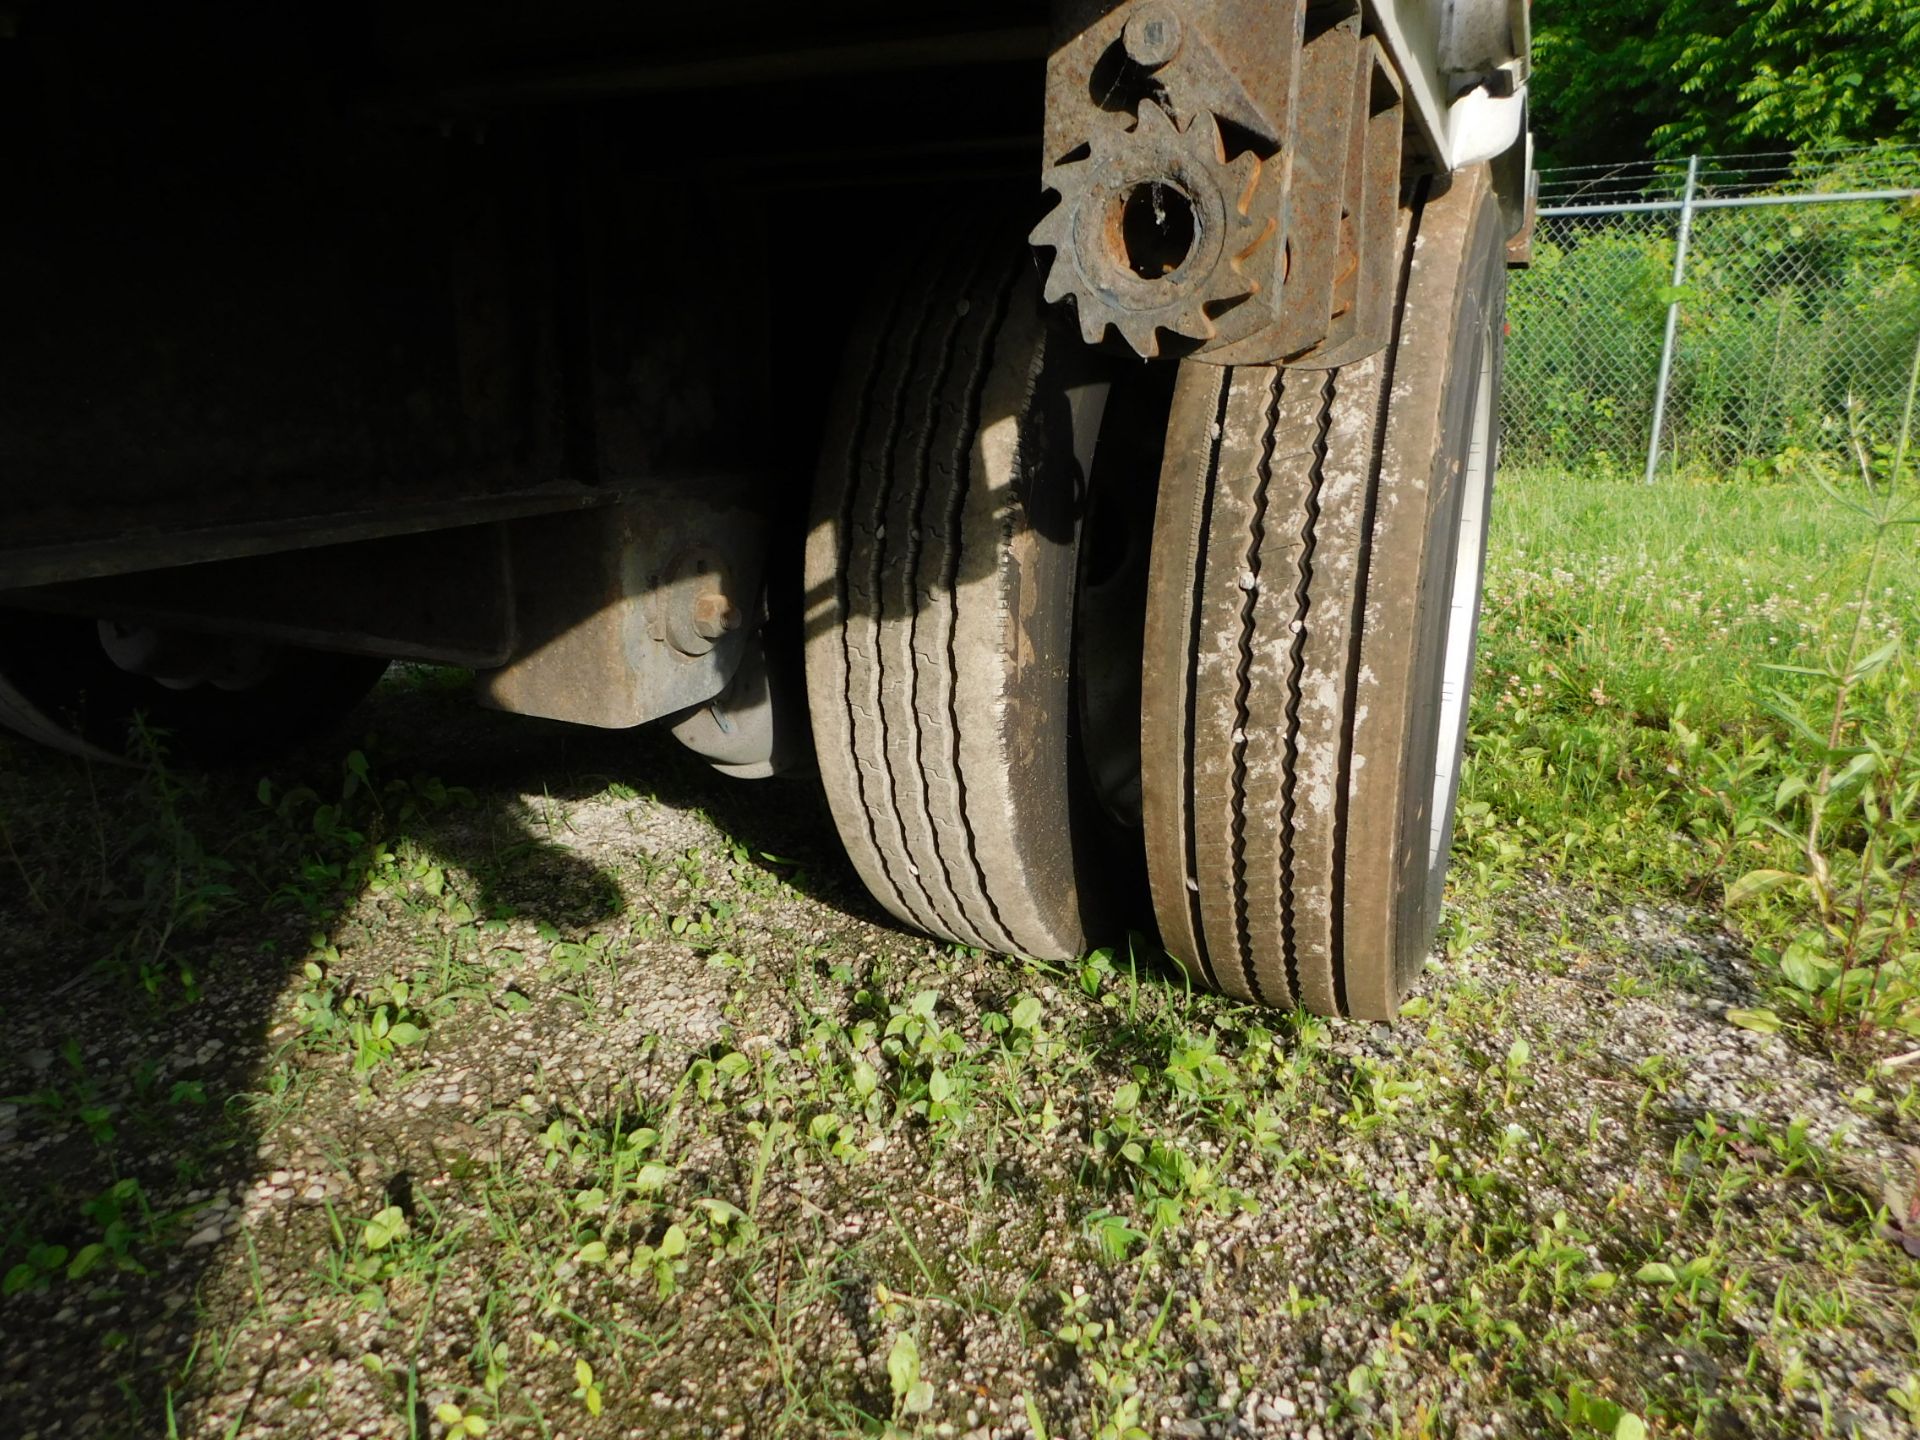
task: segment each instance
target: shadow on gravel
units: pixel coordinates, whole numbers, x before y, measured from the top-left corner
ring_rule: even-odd
[[[0,1013],[9,1031],[0,1069],[0,1411],[9,1433],[37,1436],[166,1434],[196,1407],[194,1370],[223,1339],[201,1324],[213,1255],[243,1230],[238,1194],[259,1177],[255,1154],[264,1133],[297,1119],[293,1102],[277,1103],[302,1061],[287,1032],[269,1033],[289,987],[308,983],[311,946],[336,940],[351,911],[396,864],[433,884],[450,869],[473,877],[477,918],[519,918],[578,935],[619,911],[619,881],[571,849],[553,817],[569,803],[622,784],[670,808],[703,811],[755,861],[814,898],[886,925],[844,861],[815,781],[737,782],[716,775],[663,734],[582,730],[478,710],[449,676],[404,672],[381,687],[354,722],[373,764],[339,743],[311,746],[265,774],[103,771],[0,735]],[[403,1210],[408,1177],[397,1161],[385,1184]]]
[[[360,723],[386,738],[385,767],[398,773],[428,772],[451,784],[501,797],[529,797],[521,819],[526,841],[545,841],[542,800],[563,804],[601,795],[614,785],[626,786],[670,809],[704,815],[747,852],[745,858],[806,895],[861,920],[898,930],[899,923],[872,900],[844,855],[819,779],[811,773],[771,780],[740,780],[721,775],[659,728],[601,730],[487,711],[470,703],[463,688],[431,696],[390,684],[369,701]],[[475,870],[477,877],[510,899],[513,893],[541,893],[529,876]],[[554,844],[546,850],[566,863],[580,863],[571,851]]]

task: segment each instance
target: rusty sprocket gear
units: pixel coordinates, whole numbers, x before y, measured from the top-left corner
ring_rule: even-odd
[[[1156,102],[1142,101],[1132,129],[1096,131],[1083,156],[1055,165],[1043,175],[1043,187],[1059,194],[1060,202],[1031,233],[1030,241],[1056,252],[1043,292],[1049,302],[1073,296],[1083,337],[1089,344],[1101,342],[1112,325],[1143,358],[1158,355],[1160,329],[1202,343],[1216,337],[1215,316],[1260,290],[1253,253],[1263,252],[1274,227],[1249,213],[1263,162],[1250,151],[1228,161],[1218,123],[1209,111],[1197,114],[1183,131]]]

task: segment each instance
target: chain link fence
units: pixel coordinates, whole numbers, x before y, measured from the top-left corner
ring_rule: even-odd
[[[1920,148],[1881,146],[1795,155],[1743,155],[1542,172],[1533,266],[1511,274],[1503,408],[1502,465],[1593,472],[1788,475],[1854,464],[1854,447],[1884,444],[1896,427],[1920,324]]]

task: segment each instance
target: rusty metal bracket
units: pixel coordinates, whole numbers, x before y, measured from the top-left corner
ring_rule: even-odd
[[[1336,289],[1332,328],[1326,341],[1299,357],[1299,363],[1326,366],[1345,364],[1383,348],[1390,341],[1400,244],[1400,197],[1405,118],[1403,88],[1378,41],[1370,36],[1363,43],[1357,87],[1363,123],[1355,127],[1343,218],[1349,261],[1343,269],[1348,281]]]
[[[511,533],[518,647],[506,664],[476,677],[482,703],[500,709],[609,728],[629,727],[709,701],[728,685],[751,634],[744,617],[758,612],[764,557],[764,515],[749,486],[713,482],[698,488],[663,483],[655,497],[576,515],[523,522]]]
[[[1539,178],[1531,163],[1531,137],[1523,132],[1522,140],[1494,162],[1495,181],[1503,196],[1514,195],[1520,197],[1519,202],[1511,207],[1515,214],[1515,227],[1507,242],[1506,259],[1510,268],[1522,269],[1531,266],[1537,215]]]
[[[1295,105],[1306,0],[1064,0],[1056,6],[1056,43],[1049,58],[1043,187],[1059,195],[1059,203],[1032,233],[1033,243],[1055,251],[1045,290],[1050,299],[1072,298],[1083,336],[1095,342],[1113,328],[1141,355],[1160,354],[1162,333],[1183,353],[1237,339],[1270,323],[1283,274],[1282,239],[1292,151],[1286,142]]]
[[[1289,268],[1278,321],[1270,328],[1200,357],[1216,363],[1279,363],[1306,368],[1332,368],[1382,349],[1390,339],[1395,269],[1399,252],[1399,199],[1404,115],[1401,88],[1376,38],[1360,35],[1357,20],[1346,20],[1308,40],[1295,145],[1298,152],[1287,242]]]
[[[1097,344],[1115,330],[1139,356],[1172,352],[1218,363],[1340,364],[1384,343],[1398,205],[1404,108],[1400,82],[1353,0],[1060,0],[1048,75],[1043,184],[1059,201],[1031,234],[1034,245],[1053,251],[1045,288],[1047,299],[1072,303],[1084,339]]]

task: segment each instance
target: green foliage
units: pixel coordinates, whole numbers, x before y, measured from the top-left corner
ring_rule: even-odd
[[[108,1186],[84,1207],[84,1215],[96,1227],[99,1238],[82,1245],[68,1263],[67,1278],[79,1279],[97,1269],[111,1267],[122,1272],[146,1273],[135,1252],[138,1247],[152,1245],[163,1239],[164,1229],[161,1219],[150,1206],[147,1195],[137,1178],[125,1177]]]
[[[935,1396],[932,1385],[922,1377],[920,1351],[912,1332],[903,1331],[894,1342],[887,1357],[887,1369],[897,1418],[923,1414],[932,1408]]]
[[[363,1229],[363,1243],[366,1250],[371,1253],[382,1251],[409,1233],[409,1224],[402,1210],[396,1206],[387,1206],[367,1221]]]
[[[1593,1392],[1576,1381],[1570,1381],[1563,1398],[1549,1393],[1541,1398],[1576,1440],[1643,1440],[1648,1433],[1645,1423],[1637,1416],[1615,1401]]]
[[[449,1437],[481,1437],[487,1434],[489,1426],[484,1416],[469,1412],[457,1403],[443,1402],[434,1409],[434,1417],[444,1427],[444,1433]]]
[[[1589,231],[1575,244],[1536,237],[1532,267],[1510,279],[1503,388],[1508,416],[1504,440],[1506,457],[1520,464],[1553,464],[1581,471],[1625,473],[1640,463],[1646,448],[1653,382],[1662,341],[1666,301],[1662,294],[1672,272],[1673,244],[1669,235],[1628,223]]]
[[[355,1072],[369,1071],[393,1059],[400,1052],[424,1041],[430,1020],[427,1006],[416,1003],[412,983],[389,975],[360,995],[345,991],[328,980],[327,962],[339,959],[335,949],[322,943],[302,966],[305,986],[297,997],[298,1015],[309,1043],[340,1048],[352,1055]]]
[[[7,1296],[46,1289],[60,1274],[68,1264],[69,1250],[62,1244],[36,1243],[29,1247],[25,1259],[12,1266],[0,1282],[0,1295]]]
[[[629,1274],[635,1277],[650,1276],[655,1282],[657,1294],[663,1299],[675,1293],[678,1277],[686,1271],[688,1241],[684,1230],[676,1223],[668,1226],[656,1244],[636,1244],[629,1267]]]
[[[742,1254],[758,1235],[758,1228],[745,1212],[730,1202],[716,1197],[701,1197],[692,1204],[706,1224],[706,1239],[717,1253],[736,1256]]]
[[[1149,1440],[1139,1376],[1166,1362],[1161,1339],[1172,1307],[1171,1295],[1160,1307],[1151,1324],[1141,1334],[1127,1335],[1113,1321],[1095,1319],[1088,1294],[1062,1291],[1058,1296],[1062,1314],[1053,1336],[1078,1357],[1094,1387],[1091,1434],[1098,1440]],[[1027,1405],[1029,1428],[1043,1440],[1048,1433],[1030,1396]]]
[[[906,1004],[893,1004],[880,1043],[882,1053],[895,1062],[900,1105],[904,1111],[925,1117],[935,1138],[944,1140],[966,1126],[970,1115],[977,1067],[969,1057],[967,1044],[958,1032],[943,1025],[936,1014],[939,992],[930,989],[917,992]]]
[[[1875,488],[1869,471],[1865,499],[1851,504],[1874,528],[1865,582],[1845,644],[1816,665],[1770,665],[1783,682],[1769,689],[1768,708],[1793,737],[1792,760],[1784,764],[1761,822],[1787,845],[1775,863],[1754,868],[1727,886],[1730,907],[1771,894],[1789,899],[1775,923],[1811,920],[1782,945],[1761,951],[1786,983],[1785,991],[1831,1024],[1856,1015],[1862,1028],[1876,1020],[1920,1034],[1920,895],[1913,884],[1920,860],[1920,698],[1920,661],[1895,638],[1867,649],[1884,553],[1891,543],[1911,547],[1912,527],[1920,523],[1913,501],[1898,490],[1910,432],[1904,425],[1886,485]],[[1920,356],[1917,346],[1905,417],[1910,427]]]
[[[1668,439],[1674,453],[1706,455],[1764,478],[1854,475],[1852,442],[1859,433],[1890,441],[1899,421],[1905,363],[1920,336],[1920,248],[1913,239],[1913,206],[1837,205],[1776,212],[1717,211],[1697,215],[1682,306],[1669,408],[1675,420]],[[1845,187],[1846,174],[1835,171],[1826,182]]]
[[[1534,121],[1551,164],[1617,161],[1645,148],[1656,154],[1794,148],[1806,145],[1920,138],[1920,9],[1908,0],[1594,0],[1538,13],[1535,26]]]
[[[95,1237],[79,1243],[77,1250],[53,1241],[27,1244],[24,1258],[7,1268],[0,1282],[0,1296],[47,1290],[61,1280],[80,1281],[100,1271],[144,1275],[147,1269],[138,1252],[164,1242],[173,1218],[155,1213],[139,1180],[125,1176],[106,1187],[80,1207],[84,1233]]]
[[[1918,345],[1902,424],[1886,444],[1855,431],[1856,481],[1798,492],[1778,489],[1584,486],[1534,476],[1507,486],[1503,533],[1526,535],[1524,548],[1494,547],[1474,730],[1459,827],[1460,850],[1485,886],[1526,864],[1692,895],[1722,894],[1729,918],[1751,938],[1772,1003],[1735,1006],[1727,1023],[1765,1035],[1795,1023],[1920,1031],[1920,659],[1910,645],[1920,626],[1920,582],[1914,538],[1920,515],[1906,461],[1913,381],[1920,376]]]
[[[424,1210],[412,1219],[398,1206],[387,1204],[356,1224],[342,1219],[329,1202],[326,1208],[333,1239],[330,1261],[332,1282],[344,1292],[354,1295],[360,1308],[371,1311],[384,1307],[388,1286],[399,1279],[429,1272],[458,1242],[458,1232],[437,1233],[430,1214]]]
[[[1686,474],[1761,480],[1803,480],[1852,474],[1854,433],[1889,439],[1898,423],[1905,363],[1920,333],[1920,252],[1911,205],[1874,204],[1702,212],[1696,216],[1684,287],[1671,289],[1674,239],[1669,218],[1632,215],[1593,221],[1556,220],[1536,239],[1534,267],[1511,278],[1504,388],[1504,454],[1511,463],[1554,466],[1586,474],[1638,474],[1646,451],[1668,300],[1680,299],[1664,452]],[[1843,189],[1849,182],[1844,170],[1832,170],[1822,182]]]
[[[574,1373],[577,1388],[572,1392],[574,1398],[578,1399],[591,1417],[599,1417],[604,1405],[604,1395],[603,1388],[596,1379],[592,1365],[585,1358],[575,1360]]]

